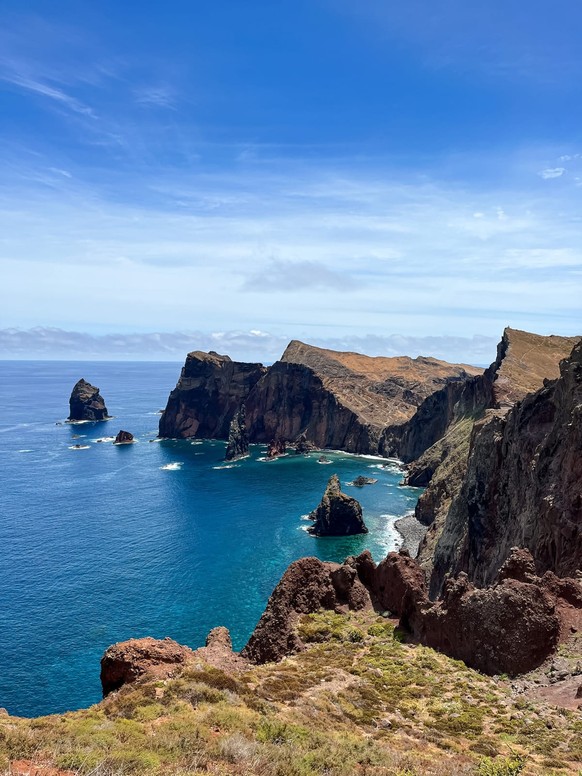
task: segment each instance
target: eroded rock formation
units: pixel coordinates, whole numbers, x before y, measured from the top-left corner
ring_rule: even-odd
[[[285,440],[281,438],[276,438],[278,439],[274,439],[269,443],[266,455],[267,459],[271,460],[286,454],[286,444]]]
[[[492,582],[511,546],[517,544],[525,546],[532,554],[539,571],[551,570],[561,576],[573,575],[580,567],[582,559],[582,498],[580,488],[582,480],[582,344],[578,343],[569,358],[561,363],[559,378],[526,397],[508,411],[492,410],[473,430],[466,474],[463,484],[448,513],[444,530],[436,547],[430,592],[435,596],[441,590],[446,572],[466,571],[472,581],[480,585]]]
[[[220,355],[213,351],[206,353],[197,351],[189,354],[176,387],[170,394],[167,405],[160,419],[159,436],[167,438],[187,438],[191,437],[221,439],[227,439],[231,421],[242,405],[253,387],[268,371],[260,363],[245,363],[232,361],[228,356]]]
[[[85,421],[101,421],[109,419],[108,412],[103,398],[100,393],[99,389],[83,379],[80,379],[75,385],[72,391],[69,402],[70,410],[68,422]]]
[[[369,532],[363,520],[361,505],[357,500],[341,492],[341,486],[338,476],[334,473],[329,481],[321,501],[317,508],[309,516],[315,523],[307,530],[315,536],[343,536],[360,534]]]
[[[228,461],[239,459],[247,456],[249,452],[249,445],[248,436],[246,428],[246,421],[245,406],[243,405],[235,414],[230,424],[229,430],[228,441],[225,453],[225,460]]]
[[[134,442],[134,436],[129,432],[124,430],[120,430],[116,436],[114,442],[115,446],[116,445],[130,444]]]
[[[108,648],[101,659],[101,681],[104,697],[125,684],[135,682],[146,674],[160,678],[165,678],[171,675],[177,668],[181,668],[194,657],[194,651],[168,638],[160,640],[147,637],[139,639],[133,639],[115,644]]]

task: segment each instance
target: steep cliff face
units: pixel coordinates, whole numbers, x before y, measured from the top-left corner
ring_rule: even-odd
[[[500,409],[490,411],[473,429],[466,475],[458,496],[453,500],[442,535],[436,546],[430,592],[434,597],[441,591],[446,572],[466,571],[472,581],[480,585],[489,584],[494,578],[511,545],[520,545],[530,550],[539,571],[552,571],[560,575],[572,575],[580,568],[582,561],[582,497],[580,487],[582,480],[582,344],[578,344],[560,367],[560,377],[522,400],[507,411]]]
[[[462,381],[480,371],[468,366],[451,364],[430,358],[375,358],[353,353],[341,353],[314,347],[293,340],[280,360],[267,370],[259,364],[240,364],[218,354],[191,353],[160,422],[160,437],[190,437],[227,438],[229,422],[244,401],[246,409],[246,422],[250,442],[268,443],[275,438],[291,442],[301,437],[317,447],[325,447],[363,453],[378,453],[381,432],[387,424],[397,425],[409,419],[425,398],[450,381]]]
[[[176,387],[170,394],[167,405],[161,417],[159,427],[159,436],[169,438],[187,438],[192,437],[205,438],[228,439],[231,420],[244,402],[252,388],[268,370],[259,363],[244,363],[232,361],[229,357],[214,353],[193,352],[188,355]]]
[[[411,419],[400,427],[387,429],[383,434],[381,448],[387,454],[396,454],[406,461],[415,459],[410,468],[407,479],[408,484],[428,487],[420,497],[415,512],[417,518],[430,527],[421,545],[418,558],[429,575],[432,571],[433,556],[453,500],[458,496],[467,471],[467,462],[474,425],[479,424],[494,411],[503,414],[519,399],[541,387],[545,379],[558,377],[560,360],[567,356],[576,342],[576,338],[537,335],[507,328],[498,346],[496,359],[484,373],[459,383],[449,383],[424,401]]]
[[[449,381],[461,381],[480,371],[471,367],[446,363],[436,359],[399,357],[392,358],[370,357],[355,353],[342,353],[314,347],[298,341],[292,341],[279,361],[270,368],[268,373],[254,388],[247,403],[247,419],[253,441],[265,442],[276,437],[294,440],[301,435],[320,448],[330,448],[362,453],[378,453],[383,429],[388,424],[398,425],[410,418],[424,399]]]

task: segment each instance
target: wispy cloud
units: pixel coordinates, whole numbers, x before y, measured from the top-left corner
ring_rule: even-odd
[[[558,167],[554,168],[548,168],[541,170],[538,174],[542,179],[546,180],[551,179],[558,178],[562,176],[566,173],[566,169],[563,167]]]
[[[17,64],[14,62],[7,62],[5,59],[0,65],[4,67],[4,72],[0,72],[0,80],[22,89],[52,100],[76,113],[93,118],[97,117],[92,108],[56,86],[50,84],[16,72]]]
[[[175,109],[177,100],[175,89],[167,85],[152,85],[138,88],[134,91],[136,104],[144,106],[152,106],[160,108],[166,108]]]
[[[268,264],[250,273],[245,280],[242,286],[243,291],[258,293],[267,293],[275,291],[284,293],[307,289],[322,290],[333,290],[343,292],[349,292],[361,286],[361,281],[345,272],[337,271],[318,261],[293,261],[272,259]]]
[[[152,360],[182,361],[191,350],[216,350],[235,359],[272,363],[282,355],[289,339],[260,329],[210,332],[206,331],[179,332],[115,333],[101,336],[55,328],[37,327],[29,330],[11,329],[0,330],[0,359],[135,360]],[[310,344],[329,349],[358,352],[374,356],[425,355],[456,362],[488,365],[494,358],[497,339],[493,337],[434,336],[424,337],[393,335],[364,334],[359,336],[329,337],[316,336],[309,340]]]

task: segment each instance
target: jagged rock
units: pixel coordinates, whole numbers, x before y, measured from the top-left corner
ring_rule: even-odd
[[[225,461],[235,460],[247,456],[249,452],[249,444],[245,419],[245,408],[243,404],[233,418],[230,424],[228,442],[225,454]]]
[[[159,640],[147,637],[139,639],[133,639],[110,646],[105,652],[101,660],[101,682],[104,697],[118,689],[125,684],[134,682],[146,675],[157,678],[166,678],[190,661],[194,659],[194,651],[168,638]]]
[[[100,394],[99,389],[83,379],[80,379],[75,385],[72,391],[69,402],[70,406],[70,411],[68,419],[69,422],[82,421],[101,421],[110,419],[102,396]]]
[[[127,431],[120,430],[116,436],[114,442],[115,446],[116,445],[130,444],[134,442],[134,435]]]
[[[522,674],[540,665],[556,648],[563,626],[569,622],[569,613],[582,611],[582,586],[576,580],[551,578],[547,574],[540,578],[527,572],[528,582],[506,576],[503,581],[485,589],[475,589],[465,574],[447,580],[444,597],[436,603],[429,601],[424,571],[406,552],[390,553],[377,567],[367,551],[356,557],[350,557],[341,565],[322,562],[314,558],[304,558],[290,565],[272,595],[264,613],[242,654],[252,662],[260,663],[278,660],[303,648],[296,626],[299,616],[324,608],[335,611],[366,608],[372,605],[379,611],[388,611],[400,618],[400,625],[420,641],[487,673]],[[505,574],[523,575],[533,562],[526,552],[514,550],[505,567]]]
[[[194,651],[195,658],[199,659],[212,666],[226,672],[230,673],[243,671],[248,668],[248,661],[243,658],[232,650],[232,643],[229,631],[226,627],[219,626],[211,630],[207,637],[205,646]]]
[[[442,587],[446,573],[465,571],[477,585],[489,584],[495,579],[512,546],[522,544],[532,553],[536,567],[542,572],[549,570],[560,576],[574,575],[579,568],[582,558],[582,498],[579,491],[582,478],[582,342],[573,349],[570,358],[561,362],[559,378],[524,398],[509,410],[492,410],[473,430],[466,474],[461,489],[448,510],[445,527],[436,547],[431,582],[431,595],[435,598]]]
[[[232,361],[228,356],[220,355],[213,351],[206,353],[195,351],[188,355],[179,380],[175,388],[170,394],[167,405],[160,419],[159,436],[163,438],[187,438],[192,437],[216,439],[228,439],[230,424],[235,414],[245,402],[252,388],[266,373],[267,369],[259,363],[245,363]]]
[[[278,438],[280,439],[274,439],[269,443],[266,455],[267,459],[273,459],[286,454],[286,443],[284,439]]]
[[[314,525],[307,530],[316,536],[344,536],[365,533],[369,532],[363,521],[361,506],[358,501],[341,492],[340,482],[338,476],[334,474],[329,481],[321,502],[318,506],[310,515],[310,519],[314,520]]]
[[[356,487],[362,488],[366,485],[374,484],[378,482],[378,479],[363,476],[359,475],[361,476],[356,477],[351,484]]]
[[[318,449],[316,445],[311,442],[306,438],[305,434],[300,434],[294,443],[295,447],[295,452],[298,454],[306,454],[310,452],[314,451]]]
[[[325,563],[316,558],[308,557],[296,561],[289,566],[270,597],[266,609],[247,644],[240,655],[254,663],[262,663],[280,660],[285,656],[301,650],[304,646],[296,631],[295,626],[300,615],[315,612],[322,608],[336,610],[344,606],[359,610],[371,605],[370,597],[360,580],[357,571],[351,567],[343,571],[339,564]]]

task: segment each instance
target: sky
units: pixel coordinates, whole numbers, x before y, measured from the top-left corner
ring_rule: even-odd
[[[0,21],[0,357],[12,356],[24,341],[29,353],[56,354],[67,335],[116,353],[153,354],[150,340],[135,335],[184,335],[193,345],[247,343],[236,352],[259,360],[291,338],[388,353],[434,346],[440,356],[488,364],[505,325],[546,334],[582,334],[582,53],[579,46],[582,6],[574,0],[547,2],[448,0],[361,0],[245,0],[80,3],[3,0]]]

